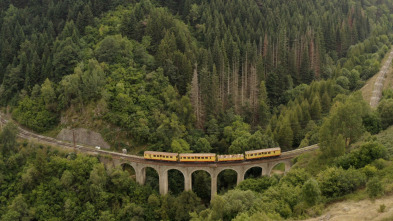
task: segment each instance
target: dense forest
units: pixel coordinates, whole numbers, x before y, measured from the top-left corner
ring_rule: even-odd
[[[374,136],[393,124],[393,90],[387,90],[378,108],[374,111],[363,100],[358,90],[377,72],[393,41],[393,0],[330,1],[322,0],[284,1],[280,0],[151,0],[103,1],[56,0],[36,1],[6,0],[0,2],[0,106],[18,123],[36,132],[52,135],[67,127],[84,127],[101,133],[115,151],[125,148],[132,153],[154,150],[180,153],[185,152],[241,153],[248,150],[279,146],[284,151],[319,143],[321,148],[313,155],[302,156],[295,160],[298,168],[283,177],[277,176],[246,180],[234,190],[227,192],[234,174],[230,171],[219,179],[222,194],[209,202],[209,175],[196,173],[194,179],[195,192],[182,192],[179,174],[173,174],[171,196],[157,196],[157,176],[151,171],[146,187],[137,185],[125,170],[104,168],[97,158],[68,153],[37,144],[15,141],[15,127],[8,125],[0,133],[0,198],[0,215],[2,220],[57,220],[145,220],[255,220],[257,216],[272,219],[313,216],[320,213],[324,205],[365,187],[371,198],[390,192],[391,144]]]
[[[389,12],[391,1],[307,1],[300,4],[296,1],[203,1],[199,0],[181,1],[145,1],[135,2],[113,1],[109,3],[97,0],[87,2],[69,1],[6,1],[2,3],[0,21],[1,25],[0,60],[0,104],[10,107],[14,118],[21,124],[38,132],[45,132],[66,126],[81,126],[100,131],[115,149],[126,148],[130,150],[138,146],[148,145],[148,149],[178,152],[207,152],[228,153],[279,145],[286,150],[302,145],[314,144],[319,140],[313,135],[330,109],[334,97],[360,88],[366,80],[378,71],[380,61],[389,49],[392,37],[389,33],[392,24]]]

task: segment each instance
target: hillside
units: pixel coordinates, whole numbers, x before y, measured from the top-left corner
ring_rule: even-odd
[[[391,133],[393,122],[393,89],[385,90],[378,108],[370,108],[369,101],[377,74],[386,63],[393,41],[393,0],[352,1],[348,0],[259,1],[251,0],[132,0],[120,1],[90,0],[86,1],[70,0],[30,1],[8,0],[0,2],[0,109],[20,125],[38,134],[57,137],[62,129],[83,128],[100,133],[112,151],[142,154],[146,150],[180,153],[202,153],[235,154],[278,146],[285,152],[318,143],[319,150],[296,157],[291,172],[279,173],[283,165],[278,165],[272,177],[261,177],[261,168],[251,168],[246,175],[247,179],[237,186],[237,171],[227,170],[219,174],[217,179],[219,195],[212,199],[210,188],[211,175],[199,170],[192,174],[192,192],[184,192],[184,178],[179,170],[168,171],[170,194],[163,196],[158,195],[159,176],[152,167],[146,169],[146,186],[137,185],[132,167],[106,168],[95,157],[61,151],[39,140],[16,140],[16,128],[10,123],[0,131],[0,220],[194,220],[275,220],[317,218],[327,207],[343,200],[373,199],[390,201],[382,196],[389,196],[393,189],[393,146]],[[383,88],[389,89],[393,84],[393,70],[390,66]],[[350,209],[356,211],[357,205],[349,202]],[[362,201],[361,206],[373,206]]]
[[[306,219],[306,221],[318,221],[322,220],[337,221],[343,221],[341,220],[350,221],[388,221],[393,219],[393,196],[390,195],[376,200],[365,199],[367,200],[354,201],[350,200],[333,204],[327,207],[325,215],[310,219]],[[380,212],[380,206],[385,204],[386,208],[383,212]]]

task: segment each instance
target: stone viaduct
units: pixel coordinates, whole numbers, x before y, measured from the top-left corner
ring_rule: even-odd
[[[234,170],[237,174],[237,184],[244,180],[245,175],[248,170],[255,167],[258,167],[262,169],[262,176],[270,176],[272,169],[277,165],[281,163],[285,164],[285,173],[289,171],[292,165],[292,159],[304,152],[310,151],[318,148],[318,145],[311,146],[282,153],[281,157],[249,161],[245,161],[229,163],[190,163],[168,162],[146,160],[141,157],[123,154],[111,154],[111,160],[101,160],[108,166],[119,166],[130,165],[135,171],[136,181],[141,185],[145,184],[146,176],[146,168],[152,168],[159,174],[159,193],[164,195],[168,193],[169,186],[168,185],[168,171],[173,170],[178,170],[183,174],[184,180],[184,190],[187,191],[192,190],[192,174],[197,171],[205,171],[211,176],[211,196],[213,197],[217,192],[217,178],[220,173],[225,170]]]
[[[145,184],[146,176],[146,168],[153,168],[159,174],[159,188],[160,194],[167,194],[169,189],[168,182],[168,171],[173,170],[178,170],[184,175],[184,190],[187,191],[192,190],[192,174],[197,171],[205,171],[211,176],[211,195],[213,198],[217,191],[217,179],[219,174],[225,170],[234,170],[237,174],[237,184],[244,180],[245,175],[248,170],[255,167],[262,168],[262,176],[269,176],[273,168],[280,163],[284,163],[285,167],[285,173],[289,171],[292,165],[292,159],[304,152],[311,151],[317,149],[319,145],[314,145],[282,153],[279,157],[256,160],[248,161],[231,162],[223,163],[189,163],[169,162],[146,160],[143,157],[104,150],[100,150],[90,147],[84,146],[79,144],[75,147],[70,143],[30,132],[18,126],[19,132],[18,136],[23,139],[36,140],[39,142],[57,146],[68,149],[73,149],[76,151],[92,155],[98,155],[103,163],[108,167],[124,166],[126,164],[130,166],[135,170],[136,180],[139,184]],[[0,126],[10,122],[0,112]]]

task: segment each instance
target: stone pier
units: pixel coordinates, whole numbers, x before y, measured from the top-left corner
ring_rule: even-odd
[[[142,162],[131,162],[124,159],[112,159],[112,166],[122,166],[126,164],[130,166],[135,170],[136,180],[139,184],[144,185],[146,178],[146,168],[150,167],[156,171],[159,176],[159,188],[160,194],[164,195],[168,193],[169,188],[168,179],[168,171],[173,170],[179,171],[183,174],[184,180],[184,190],[188,191],[192,190],[192,174],[197,171],[205,171],[211,176],[211,196],[214,197],[217,193],[217,179],[219,174],[225,170],[234,170],[237,174],[237,185],[244,180],[245,175],[248,170],[255,167],[258,167],[262,169],[262,176],[270,176],[272,169],[277,165],[284,162],[285,168],[285,172],[288,172],[292,166],[291,159],[277,159],[273,161],[264,162],[262,161],[248,161],[239,163],[225,164],[214,163],[212,164],[175,163],[170,163],[150,161]]]

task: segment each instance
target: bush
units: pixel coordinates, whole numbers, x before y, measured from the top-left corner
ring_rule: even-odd
[[[302,168],[300,169],[295,169],[291,170],[280,180],[280,184],[284,184],[285,183],[289,184],[293,186],[303,185],[310,177],[310,174],[305,171],[306,170]]]
[[[386,206],[385,204],[381,204],[378,210],[378,212],[382,213],[385,212]]]
[[[378,111],[381,117],[381,120],[383,129],[385,129],[389,126],[393,124],[393,99],[383,99],[380,103],[378,107]]]
[[[382,126],[381,119],[376,112],[371,112],[373,113],[367,114],[367,115],[363,117],[363,124],[367,131],[371,134],[375,134],[379,133],[382,129]]]
[[[338,167],[342,167],[345,169],[347,169],[351,167],[357,168],[361,168],[372,162],[377,159],[386,157],[387,151],[386,146],[385,148],[382,144],[375,142],[369,142],[364,144],[357,150],[353,151],[350,153],[346,155],[342,156],[337,159],[337,163],[336,163]]]
[[[244,191],[249,190],[262,193],[263,192],[271,186],[277,183],[277,180],[273,178],[264,176],[263,177],[255,179],[247,179],[241,182],[236,188]]]
[[[362,169],[363,173],[367,176],[367,178],[373,177],[377,172],[378,171],[376,167],[371,165],[367,165]]]
[[[310,179],[306,181],[302,188],[302,194],[304,198],[304,199],[308,205],[312,206],[316,204],[317,204],[320,199],[321,193],[321,191],[319,187],[318,181],[317,181],[314,179]]]
[[[372,198],[375,198],[382,195],[383,193],[383,188],[382,184],[378,178],[372,178],[367,184],[367,191],[368,195]]]
[[[58,123],[58,118],[56,114],[46,109],[44,104],[40,101],[34,101],[27,97],[26,97],[21,101],[20,101],[18,106],[13,112],[13,116],[17,121],[23,125],[28,127],[38,132],[43,132],[48,130]]]
[[[350,193],[354,191],[358,188],[364,185],[366,181],[366,177],[363,173],[358,170],[352,168],[345,170],[341,168],[331,167],[321,172],[318,176],[318,180],[320,184],[320,188],[323,195],[329,197],[338,197]]]
[[[385,168],[386,166],[386,160],[382,159],[378,159],[374,161],[373,164],[377,169],[381,170]]]

